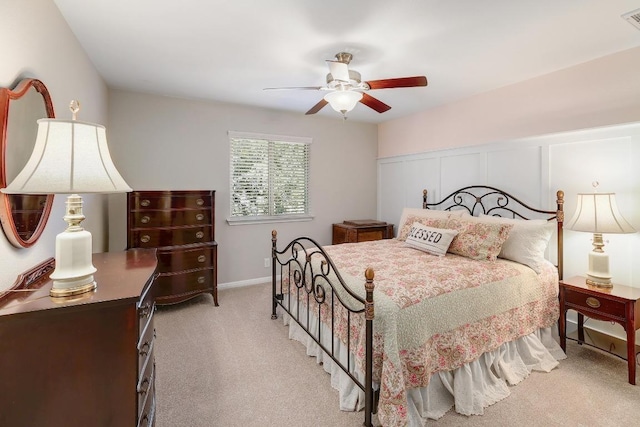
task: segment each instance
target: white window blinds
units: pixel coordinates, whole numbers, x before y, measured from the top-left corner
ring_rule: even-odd
[[[263,219],[267,217],[282,217],[308,214],[309,210],[309,159],[311,138],[307,138],[230,132],[230,174],[231,218],[250,218]]]

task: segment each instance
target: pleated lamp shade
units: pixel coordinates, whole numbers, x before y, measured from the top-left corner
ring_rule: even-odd
[[[116,193],[132,191],[115,167],[110,155],[104,126],[79,121],[52,119],[39,119],[38,124],[38,131],[33,152],[25,167],[11,183],[1,191],[5,193],[22,194]]]

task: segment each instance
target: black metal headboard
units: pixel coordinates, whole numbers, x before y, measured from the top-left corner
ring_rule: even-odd
[[[489,186],[476,185],[464,187],[453,192],[436,203],[427,203],[427,189],[423,190],[423,208],[449,211],[456,210],[466,210],[470,215],[477,216],[481,214],[527,220],[535,217],[549,221],[557,221],[557,265],[560,278],[562,280],[563,254],[564,191],[558,190],[556,194],[556,210],[545,210],[531,207],[505,191]]]

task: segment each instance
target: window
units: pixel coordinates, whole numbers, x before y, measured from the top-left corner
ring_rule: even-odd
[[[306,220],[310,219],[308,187],[309,179],[309,159],[311,138],[306,138],[244,133],[229,131],[230,147],[230,204],[231,212],[229,222]]]

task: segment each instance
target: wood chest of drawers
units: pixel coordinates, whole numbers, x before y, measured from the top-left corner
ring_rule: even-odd
[[[114,426],[153,426],[155,422],[154,302],[150,290],[157,262],[154,250],[137,250],[94,254],[92,263],[98,268],[94,276],[98,286],[95,291],[73,297],[54,299],[48,296],[52,281],[47,277],[53,269],[53,258],[24,274],[19,287],[28,291],[0,292],[0,373],[0,426]]]
[[[389,224],[385,222],[370,220],[352,220],[337,224],[333,224],[332,240],[332,244],[349,243],[353,243],[393,238],[394,236],[393,224]]]
[[[154,295],[156,304],[169,304],[181,302],[203,293],[211,293],[217,307],[217,244],[215,240],[215,191],[134,191],[128,195],[127,209],[128,213],[128,248],[157,248],[158,264],[158,275],[154,284]]]

